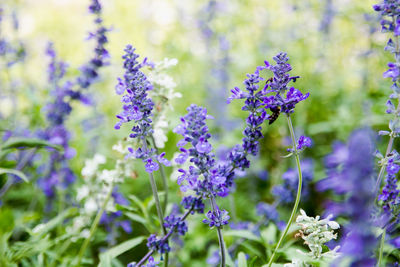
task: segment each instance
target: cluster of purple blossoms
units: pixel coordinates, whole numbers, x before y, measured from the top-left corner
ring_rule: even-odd
[[[207,79],[206,84],[207,95],[206,102],[209,103],[209,111],[215,115],[215,126],[217,127],[218,133],[217,138],[220,138],[222,133],[222,129],[231,130],[237,125],[238,121],[229,119],[227,107],[226,105],[220,105],[226,100],[226,89],[228,88],[229,76],[228,65],[231,61],[229,53],[230,44],[226,37],[222,32],[217,30],[214,24],[217,17],[223,16],[227,11],[225,4],[214,0],[209,0],[202,7],[198,15],[198,27],[204,40],[205,48],[211,53],[207,53],[209,66],[210,64],[209,75],[210,79]]]
[[[256,208],[256,212],[258,216],[262,216],[264,220],[264,222],[262,223],[267,224],[271,221],[277,224],[279,224],[280,223],[279,218],[279,214],[277,210],[275,205],[268,204],[263,202],[261,202],[257,204]]]
[[[275,108],[279,107],[281,111],[288,114],[294,112],[295,105],[309,97],[309,93],[304,95],[297,89],[293,87],[288,87],[289,82],[293,81],[294,83],[300,76],[290,76],[289,72],[292,70],[291,64],[287,63],[289,59],[286,53],[280,53],[273,58],[277,65],[271,65],[269,62],[265,61],[265,68],[273,72],[274,76],[268,84],[268,80],[263,90],[264,98],[264,108],[277,109]],[[269,93],[274,94],[270,96],[264,96]],[[284,95],[286,92],[286,96]]]
[[[51,155],[48,169],[38,181],[39,186],[42,188],[47,197],[54,197],[55,190],[60,183],[65,187],[75,181],[75,176],[69,167],[68,160],[75,156],[75,151],[69,147],[69,142],[71,135],[64,125],[65,121],[72,110],[71,103],[74,100],[78,100],[86,104],[90,104],[90,98],[86,97],[79,89],[89,87],[98,76],[97,72],[99,68],[105,65],[105,59],[108,53],[104,46],[107,42],[105,34],[108,31],[102,26],[101,13],[101,7],[98,0],[93,0],[89,8],[90,12],[97,16],[95,23],[100,27],[104,29],[100,35],[99,31],[96,35],[97,45],[95,49],[95,57],[86,66],[92,66],[90,75],[85,71],[79,76],[75,82],[68,80],[62,83],[67,67],[66,63],[58,59],[52,43],[49,43],[45,53],[50,57],[50,62],[48,66],[48,80],[53,89],[50,94],[54,100],[45,106],[46,116],[49,122],[49,126],[45,130],[38,133],[39,137],[64,148],[63,152],[54,151]],[[61,168],[57,168],[57,164],[61,164]]]
[[[153,257],[150,256],[148,260],[148,263],[145,265],[141,265],[144,267],[157,267],[160,263],[159,261],[155,261]],[[129,267],[136,267],[136,263],[130,263],[126,266]]]
[[[222,227],[223,225],[227,225],[230,218],[227,211],[226,210],[222,210],[222,212],[217,205],[214,211],[208,211],[206,215],[208,219],[204,219],[203,222],[203,223],[208,224],[210,228],[214,227],[214,226],[218,227]]]
[[[201,197],[200,197],[187,196],[183,197],[181,204],[186,210],[192,209],[191,214],[193,214],[196,212],[201,214],[204,213],[204,208],[205,206],[203,202]]]
[[[295,150],[294,148],[288,148],[287,151],[293,153],[298,153],[304,150],[308,147],[311,147],[312,145],[312,141],[310,137],[304,136],[300,136],[300,137],[297,142]]]
[[[323,14],[320,23],[319,27],[320,31],[326,35],[330,34],[333,19],[336,14],[336,10],[334,8],[333,1],[331,0],[325,0],[323,11]]]
[[[334,148],[333,155],[329,155],[327,170],[328,177],[318,183],[317,187],[320,191],[333,190],[335,193],[344,197],[344,202],[333,202],[327,203],[327,212],[336,216],[340,215],[349,218],[349,222],[344,227],[345,231],[345,235],[341,242],[341,256],[339,261],[343,258],[350,258],[353,266],[375,266],[374,252],[377,242],[373,229],[373,224],[371,221],[371,216],[373,212],[375,195],[372,189],[374,184],[373,178],[374,172],[373,152],[374,148],[372,135],[370,130],[362,129],[354,132],[350,137],[347,146],[337,144]]]
[[[386,182],[378,198],[382,207],[381,218],[385,223],[384,228],[388,234],[393,235],[396,228],[400,222],[399,213],[400,215],[400,191],[397,184],[397,175],[400,169],[399,162],[400,157],[397,151],[392,149],[393,140],[400,135],[400,111],[399,113],[400,103],[396,107],[392,102],[393,99],[399,99],[400,95],[400,88],[398,84],[400,76],[399,37],[400,35],[400,3],[396,0],[384,0],[380,3],[373,6],[374,10],[379,12],[381,19],[380,23],[382,27],[382,32],[389,32],[393,34],[393,39],[390,37],[387,43],[385,49],[394,55],[395,62],[388,62],[389,69],[383,73],[383,78],[391,78],[393,83],[391,87],[392,92],[386,104],[387,108],[385,113],[389,114],[393,114],[393,118],[389,121],[389,127],[390,131],[380,131],[379,135],[390,135],[390,140],[385,156],[378,152],[374,154],[380,159],[381,166],[381,170],[378,177],[377,186],[379,190],[383,174],[386,168]]]
[[[161,254],[168,252],[171,250],[170,246],[169,246],[166,238],[156,238],[158,237],[154,234],[152,234],[147,240],[147,246],[150,250],[157,251]]]
[[[68,92],[72,86],[72,84],[68,82],[63,85],[60,85],[60,80],[64,77],[67,66],[65,62],[57,60],[57,56],[52,43],[49,43],[47,48],[46,53],[50,58],[50,62],[48,66],[48,81],[53,87],[51,94],[54,100],[45,106],[46,115],[49,122],[49,127],[43,131],[38,132],[39,137],[52,143],[63,147],[63,152],[53,151],[50,156],[49,165],[49,170],[38,180],[38,184],[47,197],[54,197],[57,186],[61,184],[66,187],[75,181],[75,176],[68,165],[68,160],[75,155],[75,151],[69,147],[69,142],[71,135],[64,125],[65,120],[72,110],[71,106],[67,98]],[[56,164],[61,163],[61,168],[60,170]]]
[[[81,74],[76,81],[78,85],[82,88],[87,88],[99,77],[98,69],[108,64],[107,60],[109,57],[108,51],[104,48],[108,41],[106,33],[110,30],[103,26],[102,11],[101,3],[97,0],[93,0],[89,7],[89,11],[96,16],[94,22],[97,28],[95,32],[89,34],[89,39],[95,39],[96,43],[94,57],[87,63],[80,68]]]
[[[400,165],[398,165],[400,161],[400,156],[396,150],[394,150],[387,156],[386,171],[386,182],[378,198],[382,205],[384,221],[387,222],[386,228],[390,234],[400,222],[400,210],[399,212],[400,204],[400,189],[397,184],[397,175],[400,170]],[[383,155],[377,152],[377,156],[381,159],[383,159]]]
[[[10,67],[16,63],[24,60],[26,55],[25,47],[23,43],[19,40],[15,41],[8,40],[4,34],[0,34],[0,56],[6,64],[5,68],[6,67]],[[15,12],[12,17],[13,23],[12,22],[13,28],[12,26],[13,31],[18,31],[19,25],[17,15],[16,17]],[[4,10],[0,5],[0,33],[2,24],[4,17]]]
[[[178,177],[178,183],[181,187],[181,191],[185,192],[192,189],[197,195],[204,197],[214,196],[219,194],[224,193],[225,182],[226,178],[220,175],[216,167],[215,154],[212,152],[213,148],[208,140],[211,136],[205,121],[211,118],[206,109],[193,104],[187,108],[188,114],[181,118],[181,124],[174,129],[174,132],[183,136],[183,139],[179,141],[177,145],[180,149],[181,153],[175,160],[177,163],[182,164],[190,157],[190,162],[194,163],[187,170],[179,169],[179,173],[183,173]],[[187,149],[182,147],[189,143],[191,144],[191,148]],[[205,178],[201,180],[201,174]]]
[[[220,168],[216,166],[215,154],[212,152],[213,148],[208,139],[211,137],[205,120],[213,118],[207,114],[207,109],[192,104],[187,108],[188,114],[181,118],[181,123],[173,131],[183,136],[183,139],[178,142],[177,146],[180,147],[181,154],[174,160],[178,163],[183,164],[189,157],[192,164],[188,170],[179,169],[180,175],[177,181],[183,192],[190,190],[194,191],[196,195],[202,198],[208,198],[212,199],[216,196],[225,196],[227,192],[226,176],[221,175]],[[209,220],[205,219],[203,222],[209,224],[211,227],[215,225],[219,227],[228,223],[229,217],[226,210],[220,210],[217,205],[213,210],[208,212],[207,216]],[[187,143],[192,146],[188,149],[184,148]],[[184,201],[193,201],[193,197]],[[195,201],[191,203],[197,204]],[[203,210],[202,205],[200,210]]]
[[[374,5],[373,7],[375,11],[379,12],[381,19],[380,23],[382,27],[382,32],[392,32],[396,40],[395,42],[391,37],[388,41],[385,50],[395,55],[396,62],[389,62],[388,65],[389,69],[383,73],[383,78],[391,78],[393,83],[392,88],[393,92],[390,96],[390,99],[396,99],[400,93],[400,89],[398,85],[398,81],[400,77],[400,64],[398,56],[398,52],[397,38],[400,34],[400,8],[399,4],[397,0],[384,0],[382,3]],[[387,103],[388,108],[386,112],[389,113],[395,113],[396,116],[398,116],[396,110],[389,99]],[[394,132],[398,134],[397,130]]]
[[[173,231],[178,233],[178,234],[183,236],[188,230],[188,228],[185,222],[181,220],[181,218],[172,214],[164,218],[164,227],[169,230],[173,230]]]
[[[400,13],[400,9],[399,2],[396,0],[384,0],[379,4],[377,4],[373,6],[374,10],[380,13],[380,14],[382,18],[380,23],[381,23],[383,33],[384,32],[394,32],[395,36],[396,36],[400,35],[400,27],[399,23],[400,19],[399,17]]]
[[[153,132],[152,125],[152,113],[154,105],[153,101],[148,96],[148,91],[153,89],[153,86],[145,75],[140,69],[147,64],[147,58],[145,58],[141,64],[137,60],[139,55],[135,53],[135,48],[128,44],[125,50],[125,54],[122,58],[124,59],[124,68],[125,70],[124,79],[119,78],[116,88],[116,92],[120,95],[124,94],[120,102],[124,103],[122,112],[116,116],[120,121],[116,123],[114,129],[120,129],[123,123],[127,123],[132,121],[136,124],[132,128],[131,138],[138,138],[138,140],[142,141],[144,147],[140,147],[136,150],[129,148],[129,155],[142,160],[146,163],[145,168],[147,172],[151,173],[158,170],[159,166],[157,162],[164,164],[166,166],[170,166],[170,162],[164,158],[165,153],[157,155],[155,149],[147,149],[146,138],[150,136]]]
[[[276,118],[280,111],[288,114],[293,112],[296,104],[308,98],[309,93],[304,95],[298,90],[293,87],[288,87],[289,82],[298,80],[299,76],[290,76],[289,73],[292,69],[291,65],[287,63],[289,59],[285,53],[280,53],[273,58],[277,65],[272,65],[267,61],[264,62],[266,66],[259,66],[253,74],[247,74],[248,79],[244,80],[244,84],[247,92],[242,91],[237,87],[231,90],[232,94],[228,99],[228,104],[234,99],[246,99],[242,110],[249,111],[250,114],[246,121],[247,126],[243,133],[245,136],[242,147],[237,147],[232,150],[232,160],[236,166],[243,168],[249,168],[249,162],[246,158],[247,154],[257,155],[259,147],[258,140],[262,138],[261,126],[264,121],[269,120],[271,124]],[[260,71],[268,69],[273,72],[274,76],[266,81],[265,85],[261,90],[259,83],[265,79],[260,76]],[[298,147],[303,148],[311,145],[311,140],[307,137],[302,137],[299,141]],[[268,109],[272,111],[272,116],[266,113]]]

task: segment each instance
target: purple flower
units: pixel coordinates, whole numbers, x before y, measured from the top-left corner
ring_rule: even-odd
[[[94,33],[90,33],[89,38],[91,39],[95,39],[96,43],[95,48],[95,54],[93,58],[87,63],[80,68],[81,72],[80,76],[76,79],[76,83],[82,88],[88,88],[98,77],[98,71],[100,67],[110,64],[106,61],[109,56],[108,52],[105,48],[105,44],[109,42],[108,41],[106,34],[109,30],[102,25],[103,21],[101,17],[102,9],[100,2],[97,0],[93,0],[89,7],[89,11],[96,16],[94,22],[97,28]]]
[[[272,193],[277,201],[280,203],[284,203],[286,204],[293,203],[296,195],[298,182],[298,174],[296,170],[290,167],[282,176],[283,183],[279,185],[274,186],[272,189]],[[303,179],[302,194],[303,198],[306,198],[309,194],[309,185],[312,180],[314,176],[314,165],[312,159],[305,159],[301,161]]]
[[[151,249],[158,251],[161,254],[165,253],[170,251],[170,248],[167,242],[163,239],[158,239],[155,234],[151,234],[149,238],[147,240],[147,246],[150,250]]]
[[[131,138],[136,138],[144,142],[153,133],[152,124],[153,108],[154,104],[147,94],[149,90],[152,90],[153,86],[147,78],[145,74],[140,70],[146,63],[146,57],[141,64],[137,60],[139,56],[135,52],[135,48],[128,44],[125,50],[125,54],[123,55],[125,72],[124,79],[118,78],[118,83],[116,87],[117,94],[124,94],[121,99],[123,106],[123,111],[116,116],[119,120],[114,127],[116,129],[120,129],[123,123],[133,122],[132,132],[130,135]],[[156,156],[156,150],[145,147],[140,147],[135,151],[131,148],[129,148],[129,155],[142,160],[146,163],[145,168],[147,172],[151,173],[158,170],[159,166],[156,161],[166,166],[170,166],[171,164],[168,160],[164,158],[165,153]]]
[[[400,191],[397,185],[397,174],[400,170],[400,166],[394,162],[400,159],[400,155],[395,151],[393,151],[388,161],[386,168],[387,173],[386,178],[386,183],[382,190],[381,194],[378,197],[379,200],[382,201],[382,206],[386,217],[391,218],[389,217],[397,218],[393,224],[395,225],[400,222],[400,218],[398,218],[398,213],[396,210],[400,203]]]
[[[195,212],[200,213],[204,213],[204,204],[200,196],[197,198],[192,196],[187,196],[185,197],[184,197],[181,203],[181,205],[186,209],[191,209],[189,208],[193,207],[191,214],[194,214]]]
[[[215,211],[208,211],[206,215],[208,219],[204,219],[203,222],[203,223],[208,224],[211,228],[215,226],[218,227],[223,227],[221,226],[226,225],[230,222],[227,221],[231,218],[230,217],[225,209],[221,211],[217,205]]]
[[[178,158],[175,158],[175,162],[179,164],[184,164],[188,158],[189,156],[189,154],[187,150],[183,148],[180,148],[180,151],[183,152],[176,157]]]
[[[186,191],[187,189],[194,190],[197,195],[205,196],[216,195],[223,190],[224,185],[211,174],[216,172],[215,156],[212,152],[212,145],[207,141],[211,136],[208,132],[208,128],[205,121],[211,118],[207,113],[206,109],[193,104],[187,108],[188,114],[181,118],[181,124],[175,128],[175,132],[180,133],[185,141],[191,144],[191,148],[188,149],[180,148],[182,153],[174,160],[178,163],[185,162],[188,156],[190,155],[193,166],[190,166],[188,171],[182,170],[178,170],[183,174],[178,178],[178,182],[181,186],[181,190]],[[199,175],[203,175],[205,179],[203,180],[198,179]]]
[[[345,234],[340,243],[341,247],[340,251],[343,257],[350,257],[352,266],[371,266],[375,263],[374,256],[377,241],[372,227],[371,216],[374,205],[374,193],[372,189],[374,182],[372,178],[374,174],[373,154],[374,150],[372,136],[369,130],[362,129],[354,132],[350,137],[347,146],[340,148],[348,151],[341,154],[349,156],[343,157],[344,162],[336,162],[328,168],[328,177],[317,184],[317,188],[324,191],[330,189],[334,190],[336,193],[344,196],[344,202],[331,202],[328,207],[327,212],[336,215],[342,215],[348,217],[350,222],[344,225]],[[342,257],[337,260],[341,261]]]
[[[212,148],[211,144],[209,144],[207,140],[204,139],[204,137],[200,137],[198,142],[196,146],[197,152],[201,153],[205,153],[206,154],[211,152]]]
[[[179,217],[175,217],[174,215],[170,215],[164,218],[164,227],[167,229],[173,229],[173,231],[178,233],[180,235],[185,235],[185,234],[188,230],[188,228],[185,222],[180,220],[182,219]]]
[[[235,88],[231,90],[232,94],[228,99],[227,101],[228,105],[233,99],[243,99],[248,97],[249,95],[249,94],[242,91],[237,87],[235,87]]]
[[[145,170],[149,173],[151,173],[158,170],[159,169],[159,165],[154,161],[150,158],[149,157],[146,161]]]
[[[307,147],[311,147],[312,142],[311,139],[311,138],[304,136],[300,136],[299,141],[298,139],[297,150],[302,150],[306,148]]]
[[[165,154],[165,152],[162,152],[161,154],[157,156],[157,160],[161,163],[166,166],[171,166],[171,162],[168,160],[164,158]]]
[[[125,92],[121,100],[123,104],[123,111],[116,117],[121,120],[115,125],[115,129],[120,129],[121,124],[134,121],[135,125],[132,129],[133,134],[131,134],[131,138],[143,138],[152,133],[151,122],[151,118],[154,104],[151,99],[147,97],[147,91],[152,89],[152,85],[148,80],[144,73],[139,70],[143,66],[136,59],[140,56],[135,53],[135,49],[130,45],[128,45],[125,50],[125,55],[123,56],[124,62],[125,73],[123,82],[119,77],[119,82],[118,84],[119,88],[118,92]]]
[[[262,216],[265,218],[266,222],[265,221],[266,224],[270,221],[277,223],[279,222],[279,214],[274,205],[272,205],[265,203],[261,202],[257,204],[256,208],[257,214],[258,216]]]
[[[146,267],[154,267],[158,266],[158,265],[160,262],[154,260],[154,258],[150,256],[148,260],[148,264],[147,262]]]

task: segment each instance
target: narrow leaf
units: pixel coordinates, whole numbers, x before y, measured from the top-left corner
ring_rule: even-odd
[[[1,147],[2,150],[9,149],[17,149],[22,147],[27,148],[35,148],[50,147],[58,150],[62,150],[62,147],[58,145],[55,145],[51,143],[41,139],[35,138],[13,138],[15,137],[8,139]]]
[[[29,182],[29,179],[28,178],[23,172],[13,169],[0,168],[0,175],[3,174],[7,173],[9,174],[13,174],[17,176],[26,182]]]
[[[238,257],[238,267],[247,267],[247,263],[246,256],[243,252],[239,252]]]

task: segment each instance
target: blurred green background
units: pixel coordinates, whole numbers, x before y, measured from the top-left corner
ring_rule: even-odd
[[[177,84],[176,90],[184,96],[173,100],[174,111],[168,115],[172,130],[190,103],[206,106],[211,114],[236,123],[233,129],[226,131],[211,121],[213,133],[220,137],[213,140],[215,147],[230,146],[240,142],[246,113],[240,110],[240,100],[229,105],[219,96],[228,94],[235,85],[241,88],[246,73],[251,73],[266,60],[271,61],[273,56],[281,51],[287,52],[293,69],[292,74],[302,76],[294,85],[304,93],[310,92],[310,99],[299,104],[293,117],[297,134],[303,133],[313,138],[313,147],[305,152],[304,156],[315,159],[316,169],[314,182],[324,178],[323,157],[331,151],[331,144],[336,140],[346,140],[351,131],[359,127],[368,126],[376,130],[387,128],[388,118],[385,114],[385,103],[390,93],[390,81],[382,79],[382,74],[392,57],[382,49],[389,37],[381,33],[377,16],[372,10],[373,0],[309,0],[305,1],[285,0],[241,0],[219,1],[212,14],[207,10],[208,1],[152,0],[102,0],[104,21],[110,28],[109,37],[110,66],[101,69],[101,80],[89,89],[97,105],[87,107],[76,102],[67,124],[73,134],[71,146],[77,150],[77,156],[70,162],[78,175],[86,159],[100,152],[108,157],[108,166],[112,166],[117,155],[110,147],[129,135],[129,126],[117,131],[112,128],[117,120],[114,116],[121,111],[120,96],[115,94],[116,78],[123,75],[121,55],[126,44],[132,44],[140,55],[154,61],[159,61],[166,57],[178,59],[180,63],[169,72]],[[18,1],[2,0],[6,12],[15,11],[19,19],[20,28],[15,32],[5,23],[2,34],[25,43],[27,57],[25,63],[0,71],[1,84],[0,111],[3,128],[27,127],[33,130],[47,125],[42,108],[50,97],[46,73],[48,59],[44,54],[47,42],[52,41],[61,58],[68,62],[70,67],[68,75],[72,77],[77,74],[77,68],[89,59],[93,48],[91,42],[84,39],[93,28],[92,18],[87,11],[88,1],[76,0],[34,0]],[[264,129],[265,137],[262,142],[261,155],[248,173],[247,179],[240,179],[233,198],[220,200],[220,205],[231,211],[235,221],[256,220],[254,209],[249,210],[249,201],[253,207],[260,200],[272,202],[271,186],[279,184],[281,176],[294,162],[282,158],[288,145],[286,122],[283,117]],[[204,266],[205,259],[217,245],[215,233],[200,223],[202,217],[197,215],[190,221],[185,246],[177,255],[184,266]],[[120,189],[126,194],[133,194],[142,199],[150,198],[150,189],[141,161],[134,164],[140,178],[127,180]],[[169,159],[177,150],[175,144],[179,139],[170,129],[165,150]],[[315,213],[322,213],[322,196],[316,194],[313,202],[303,204]],[[139,258],[146,250],[144,245],[139,249],[120,258],[125,263]],[[220,85],[214,69],[224,59],[222,67],[226,74],[226,81]],[[179,190],[174,181],[170,181],[172,199],[177,203],[180,198]],[[257,179],[257,172],[266,169],[269,174],[268,182]],[[291,209],[283,207],[281,216],[285,219]],[[134,225],[134,233],[145,233],[144,229]],[[9,203],[21,197],[16,193],[8,198]],[[92,122],[92,127],[84,129],[84,122]],[[221,50],[221,39],[227,46]],[[228,246],[234,238],[227,237]],[[218,105],[209,99],[220,100]],[[220,113],[220,109],[226,109],[227,113]],[[15,190],[23,190],[24,184]]]

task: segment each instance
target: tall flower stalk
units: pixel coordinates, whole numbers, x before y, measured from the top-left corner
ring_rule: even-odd
[[[40,187],[47,197],[51,198],[55,196],[55,189],[61,194],[60,209],[62,209],[63,201],[63,187],[67,187],[75,180],[75,176],[69,166],[69,159],[75,156],[75,151],[69,146],[69,142],[71,135],[64,124],[72,110],[72,102],[76,100],[80,101],[85,104],[91,104],[91,98],[84,94],[82,89],[86,89],[99,78],[98,72],[100,68],[108,64],[107,61],[108,53],[104,46],[108,41],[106,35],[107,29],[103,26],[101,16],[102,8],[98,0],[91,0],[89,7],[89,12],[96,16],[95,23],[97,27],[96,32],[90,34],[96,41],[96,45],[93,58],[81,67],[81,74],[74,80],[62,81],[67,71],[67,64],[58,58],[52,42],[48,45],[46,53],[50,58],[50,62],[48,66],[48,80],[52,88],[51,95],[53,100],[45,106],[46,115],[49,125],[46,129],[38,133],[39,137],[58,145],[63,146],[64,152],[55,151],[51,154],[47,170],[38,181]]]
[[[295,158],[297,168],[298,176],[298,185],[296,197],[295,201],[290,217],[282,234],[271,256],[269,261],[268,266],[271,266],[275,255],[278,250],[288,231],[295,217],[300,201],[301,197],[302,185],[302,174],[299,153],[299,151],[297,150],[295,134],[293,128],[292,122],[289,114],[287,114],[287,120],[291,138],[293,146],[292,150]]]
[[[232,94],[228,101],[235,99],[246,99],[246,105],[241,109],[248,110],[254,114],[261,114],[258,118],[254,115],[250,115],[248,122],[257,121],[251,129],[255,126],[257,130],[255,133],[258,138],[262,137],[260,125],[267,119],[270,125],[276,120],[281,112],[287,115],[288,124],[293,146],[290,150],[290,155],[295,155],[299,178],[297,194],[296,199],[291,216],[283,233],[269,261],[269,266],[271,266],[274,256],[286,234],[295,215],[300,200],[301,192],[302,177],[300,163],[299,152],[305,148],[311,145],[311,140],[307,137],[301,136],[297,142],[296,140],[290,116],[293,112],[296,104],[308,98],[309,93],[304,95],[298,90],[293,87],[288,87],[289,82],[298,80],[299,76],[291,76],[288,74],[292,69],[291,65],[287,63],[289,59],[285,53],[280,53],[273,58],[277,65],[272,65],[266,60],[264,66],[257,67],[255,74],[247,74],[248,78],[244,83],[248,92],[243,92],[237,87],[231,90]],[[273,72],[274,77],[267,79],[264,87],[261,91],[257,84],[264,79],[260,75],[260,71],[267,69]],[[256,155],[258,151],[258,144],[251,149],[247,148],[245,139],[243,147],[252,154]],[[270,110],[272,114],[266,114],[266,110]],[[254,135],[249,135],[252,137],[250,140],[254,139]],[[248,132],[247,128],[244,133]]]
[[[396,150],[393,150],[394,141],[400,135],[400,88],[398,84],[400,79],[400,45],[399,41],[400,31],[400,5],[398,1],[389,0],[385,0],[373,6],[374,10],[380,13],[381,19],[382,32],[389,32],[393,34],[384,49],[394,54],[395,62],[388,63],[389,68],[383,75],[384,78],[391,78],[393,83],[391,88],[393,91],[386,104],[387,108],[386,113],[393,114],[393,118],[389,121],[389,127],[390,131],[380,131],[379,135],[389,135],[390,138],[384,155],[378,152],[376,154],[380,160],[379,162],[381,166],[377,179],[374,192],[380,191],[381,183],[386,169],[386,183],[378,197],[379,202],[382,206],[382,217],[384,217],[384,221],[389,222],[384,226],[379,249],[378,266],[381,265],[383,253],[383,246],[385,243],[385,238],[387,231],[392,232],[395,225],[400,222],[399,213],[396,208],[400,200],[400,191],[397,185],[397,181],[396,176],[400,169],[400,165],[395,164],[400,162],[400,157]],[[397,107],[392,102],[393,99],[397,99]]]
[[[135,49],[130,45],[128,45],[123,56],[125,73],[123,79],[118,78],[118,83],[116,87],[116,92],[121,95],[124,94],[121,100],[123,104],[123,111],[117,115],[119,122],[115,125],[114,129],[120,129],[121,125],[125,123],[133,122],[134,124],[130,138],[137,140],[138,149],[129,148],[129,156],[142,160],[145,164],[145,169],[149,176],[150,182],[159,220],[160,225],[163,235],[167,235],[167,231],[165,226],[162,208],[159,200],[157,187],[154,179],[153,172],[159,170],[159,162],[170,167],[170,162],[164,158],[165,153],[158,154],[155,148],[149,149],[147,143],[154,131],[152,125],[152,120],[154,103],[148,96],[148,91],[152,90],[153,86],[146,76],[140,69],[148,63],[146,57],[141,64],[137,60],[139,56],[135,53]],[[168,266],[168,251],[162,251],[165,253],[164,266]]]
[[[341,256],[336,259],[337,266],[344,262],[349,266],[375,266],[376,260],[374,253],[377,243],[371,214],[372,215],[374,211],[374,201],[375,195],[372,189],[374,182],[374,171],[373,154],[374,148],[372,131],[365,129],[361,129],[353,132],[349,138],[347,145],[341,144],[336,144],[331,155],[326,158],[326,164],[328,177],[318,182],[317,189],[321,191],[331,190],[341,197],[339,201],[330,201],[326,203],[327,212],[336,216],[341,215],[350,219],[343,226],[344,230],[344,234],[340,242],[340,250]]]
[[[158,150],[165,147],[165,143],[168,139],[166,135],[166,130],[169,124],[166,112],[173,110],[173,108],[170,101],[176,98],[182,97],[181,93],[175,91],[176,84],[173,78],[166,73],[167,70],[177,64],[179,60],[165,58],[164,60],[155,63],[149,62],[146,64],[150,69],[148,77],[153,86],[153,90],[149,91],[149,95],[155,104],[156,110],[153,117],[153,132],[150,136],[151,142],[156,151],[157,154],[159,154]],[[160,166],[160,172],[162,180],[164,192],[163,212],[166,213],[166,210],[168,202],[168,183],[165,171],[162,163]]]

